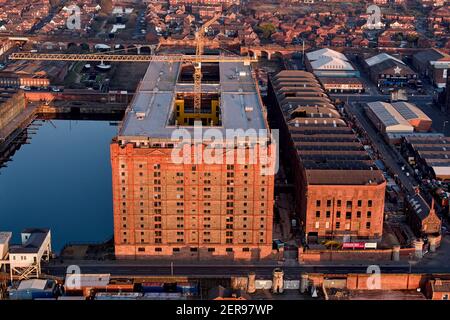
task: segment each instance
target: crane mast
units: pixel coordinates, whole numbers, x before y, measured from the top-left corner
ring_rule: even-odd
[[[196,33],[196,55],[194,63],[194,110],[199,112],[201,108],[201,87],[202,75],[201,68],[202,58],[204,51],[204,43],[205,39],[204,35],[208,28],[221,17],[221,14],[216,14],[213,18],[200,27],[200,29]]]

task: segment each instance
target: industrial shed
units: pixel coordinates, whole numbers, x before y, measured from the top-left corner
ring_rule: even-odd
[[[372,102],[367,104],[366,113],[370,119],[380,132],[385,133],[411,133],[414,131],[414,127],[389,103],[377,101],[378,102]]]
[[[406,102],[400,101],[402,102],[397,102],[391,104],[402,116],[404,118],[408,121],[408,123],[414,127],[415,131],[422,132],[426,132],[430,130],[432,125],[432,120],[421,110],[413,104]]]
[[[345,55],[341,53],[327,48],[323,48],[306,54],[306,66],[307,70],[313,73],[317,76],[328,77],[357,77],[360,75],[358,70],[354,67]]]

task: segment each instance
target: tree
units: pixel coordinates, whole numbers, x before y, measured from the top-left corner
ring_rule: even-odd
[[[273,24],[269,23],[267,23],[259,25],[259,29],[262,33],[263,34],[263,38],[268,39],[269,39],[271,35],[275,32],[275,27]]]
[[[417,42],[419,37],[416,35],[411,34],[407,35],[407,38],[406,38],[409,43],[415,43]]]

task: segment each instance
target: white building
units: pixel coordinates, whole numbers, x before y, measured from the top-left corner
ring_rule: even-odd
[[[14,280],[21,280],[31,278],[38,278],[41,273],[41,261],[44,260],[48,261],[50,259],[51,249],[51,235],[50,230],[46,229],[25,229],[21,234],[21,245],[11,245],[9,249],[9,259],[11,279]]]
[[[314,74],[319,77],[359,77],[359,71],[353,66],[345,55],[341,53],[327,48],[323,48],[306,54],[306,66],[308,70]]]

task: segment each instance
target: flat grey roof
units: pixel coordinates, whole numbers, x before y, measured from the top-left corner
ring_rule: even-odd
[[[126,140],[170,139],[173,131],[177,127],[168,123],[173,111],[176,94],[180,92],[193,92],[193,84],[177,83],[181,67],[181,63],[151,62],[143,79],[132,101],[128,107],[119,134],[119,139]],[[220,130],[225,134],[225,129],[268,129],[263,112],[263,108],[250,66],[246,66],[243,62],[219,62],[220,84],[202,84],[202,92],[217,92],[220,96],[220,103],[222,122],[221,126],[212,127]],[[191,126],[177,126],[190,132],[195,129]],[[138,119],[137,114],[144,115],[143,119]]]

